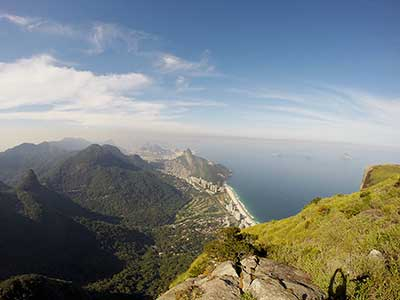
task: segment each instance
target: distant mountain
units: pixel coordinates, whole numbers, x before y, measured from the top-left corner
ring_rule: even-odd
[[[42,175],[57,162],[66,158],[74,151],[82,150],[91,144],[83,139],[69,138],[62,139],[64,140],[49,142],[45,142],[38,144],[24,143],[0,153],[0,180],[8,184],[12,185],[16,184],[24,172],[29,169],[34,169],[36,173]]]
[[[81,138],[76,138],[68,137],[58,141],[53,141],[47,142],[50,144],[64,150],[71,151],[78,151],[83,149],[87,147],[93,143]]]
[[[177,157],[177,156],[181,154],[181,151],[168,149],[157,144],[153,144],[147,143],[139,148],[139,149],[135,151],[137,154],[149,161],[155,161],[173,159]]]
[[[195,155],[194,155],[190,149],[186,149],[182,155],[172,160],[168,160],[163,162],[162,167],[165,171],[176,176],[183,178],[187,178],[191,176],[197,177],[216,184],[222,184],[229,176],[231,172],[227,168],[220,164],[216,164],[208,160]]]
[[[128,155],[129,153],[129,151],[124,148],[116,143],[115,142],[114,140],[110,139],[107,140],[99,144],[104,145],[109,145],[117,147],[123,154]],[[82,147],[81,151],[83,149]]]
[[[139,150],[143,152],[148,152],[157,155],[162,156],[169,155],[173,155],[174,153],[173,151],[168,149],[164,148],[157,144],[148,144],[150,143],[143,145]]]
[[[175,187],[162,178],[158,172],[154,172],[146,168],[147,163],[137,156],[125,156],[118,148],[108,145],[92,145],[67,159],[54,172],[47,182],[52,188],[67,195],[82,206],[99,213],[123,218],[127,222],[133,226],[151,226],[164,224],[173,220],[176,211],[188,201]]]

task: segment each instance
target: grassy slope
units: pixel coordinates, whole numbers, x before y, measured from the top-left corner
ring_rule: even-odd
[[[400,176],[397,175],[362,191],[348,195],[338,195],[311,203],[298,214],[289,218],[257,225],[245,230],[258,236],[258,241],[268,252],[269,257],[301,268],[312,276],[314,282],[323,288],[327,289],[331,278],[336,269],[341,268],[347,275],[350,280],[366,274],[370,274],[370,280],[365,284],[357,297],[357,286],[355,281],[348,281],[348,294],[358,299],[400,299],[400,260],[399,256],[400,242]],[[385,261],[368,258],[368,254],[373,249],[377,249],[383,253]]]
[[[381,182],[350,195],[338,195],[328,198],[314,200],[295,216],[280,220],[261,224],[245,229],[244,232],[256,235],[258,244],[267,251],[268,257],[297,267],[310,274],[314,282],[328,292],[329,283],[336,269],[341,268],[347,277],[347,294],[350,299],[400,299],[400,175],[396,175]],[[189,269],[175,280],[172,286],[190,277],[194,277],[204,272],[209,271],[210,259],[205,251],[192,264]],[[384,259],[373,259],[367,256],[374,249],[379,250],[383,255]],[[370,278],[364,281],[357,280],[365,274]]]
[[[360,188],[364,188],[369,187],[391,177],[395,175],[400,175],[400,165],[386,164],[388,165],[381,165],[373,166],[367,169],[365,173],[363,181]]]

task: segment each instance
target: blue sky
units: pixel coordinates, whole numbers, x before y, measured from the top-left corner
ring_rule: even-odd
[[[396,1],[134,1],[29,1],[3,0],[0,4],[0,133],[4,137],[1,148],[28,139],[36,141],[70,135],[104,139],[118,132],[152,132],[195,135],[199,134],[271,138],[338,141],[362,143],[399,145],[400,83],[400,3]]]

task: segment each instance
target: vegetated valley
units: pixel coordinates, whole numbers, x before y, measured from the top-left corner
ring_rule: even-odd
[[[201,251],[204,244],[214,237],[216,230],[228,224],[236,225],[235,220],[226,211],[224,205],[225,198],[223,194],[212,194],[196,189],[184,180],[160,171],[137,155],[125,155],[118,148],[108,145],[96,145],[73,139],[69,139],[59,142],[42,143],[38,145],[24,144],[0,154],[1,183],[0,188],[0,224],[3,229],[0,233],[0,280],[23,274],[37,274],[72,282],[83,289],[91,297],[114,296],[120,299],[126,297],[130,298],[152,299],[167,289],[170,282],[180,273],[184,271]],[[44,278],[32,276],[23,278],[24,285],[32,284],[32,289]],[[5,296],[18,278],[4,281],[0,290]],[[59,287],[66,287],[62,283],[56,282]]]

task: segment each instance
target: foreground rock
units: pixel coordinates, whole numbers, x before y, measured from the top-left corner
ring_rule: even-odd
[[[173,288],[157,299],[160,300],[184,300],[194,299],[207,300],[230,300],[243,299],[242,295],[245,294],[259,300],[292,300],[304,299],[311,300],[324,299],[325,295],[318,287],[312,284],[308,275],[299,270],[273,261],[269,259],[252,256],[242,260],[236,265],[229,261],[219,264],[213,272],[209,276],[204,275],[194,278],[189,279]]]

